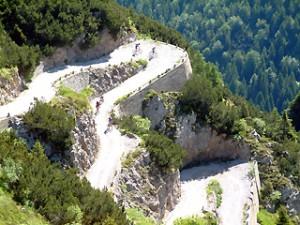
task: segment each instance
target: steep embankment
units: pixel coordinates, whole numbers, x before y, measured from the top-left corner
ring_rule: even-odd
[[[119,171],[121,166],[121,157],[129,151],[135,149],[138,143],[133,143],[129,144],[130,140],[123,136],[121,134],[115,127],[111,127],[108,133],[103,133],[108,127],[110,113],[114,107],[114,103],[120,98],[127,95],[141,87],[148,85],[151,80],[170,69],[174,68],[186,55],[184,51],[174,46],[163,44],[158,42],[146,41],[141,41],[141,47],[142,51],[137,58],[141,58],[148,59],[152,47],[156,47],[157,57],[150,61],[145,69],[127,80],[119,86],[103,95],[104,101],[100,108],[96,118],[96,124],[100,140],[99,152],[96,160],[93,166],[87,173],[87,177],[88,179],[94,187],[99,188],[109,187],[113,180],[116,171]],[[132,57],[132,51],[134,44],[130,44],[129,47],[130,51],[123,51],[122,54],[117,54],[113,53],[110,57],[117,57],[128,60]],[[96,99],[93,102],[94,105]]]
[[[181,173],[181,197],[175,208],[165,215],[165,221],[167,225],[172,225],[175,220],[181,217],[186,217],[196,215],[201,215],[206,211],[213,212],[221,222],[226,225],[239,225],[247,221],[252,225],[256,223],[256,217],[258,209],[258,197],[254,169],[248,161],[250,154],[250,150],[249,146],[242,142],[234,141],[231,137],[224,134],[219,134],[208,125],[201,123],[197,120],[196,114],[192,112],[188,114],[184,113],[180,109],[181,105],[178,100],[178,94],[172,93],[163,94],[154,91],[150,91],[143,100],[141,115],[147,117],[151,122],[151,127],[156,130],[171,138],[186,150],[186,154],[183,162],[185,166],[189,167],[196,165],[203,164],[189,169],[184,169]],[[208,200],[207,193],[207,184],[214,179],[218,181],[223,192],[221,196],[222,202],[218,208]],[[129,177],[125,183],[129,185],[135,183],[134,187],[143,183],[143,181],[139,181]],[[120,104],[122,105],[126,104],[137,97],[133,96]],[[236,160],[228,163],[220,163],[220,160]],[[135,113],[137,110],[128,110],[124,113]],[[217,161],[218,163],[206,165],[209,161]],[[136,176],[143,174],[143,170],[142,173],[130,173]],[[133,194],[136,188],[132,188],[130,193]]]
[[[134,47],[134,43],[125,45],[118,48],[106,57],[101,57],[101,58],[83,63],[68,65],[57,67],[45,72],[41,73],[33,79],[31,83],[28,85],[28,89],[21,93],[15,100],[8,104],[4,105],[0,107],[0,120],[4,118],[9,114],[12,116],[21,114],[25,112],[29,109],[31,103],[33,102],[34,98],[43,99],[46,101],[50,101],[55,94],[56,89],[53,86],[54,82],[65,75],[74,72],[79,72],[80,70],[87,69],[91,66],[94,68],[104,68],[111,64],[115,65],[125,61],[129,61],[132,55]],[[150,51],[150,46],[166,46],[164,50],[164,47],[161,52],[163,53],[161,57],[159,57],[158,65],[152,66],[151,69],[148,69],[148,74],[156,75],[163,72],[170,67],[175,64],[180,57],[175,56],[184,52],[183,51],[175,47],[153,42],[149,41],[145,41],[144,43],[148,43],[148,47],[144,51],[144,58],[148,58],[148,55]],[[141,77],[140,80],[144,80]],[[121,97],[124,94],[120,94]],[[135,84],[132,86],[136,87]]]
[[[195,215],[200,215],[205,211],[212,211],[216,210],[216,213],[220,220],[221,224],[228,225],[240,225],[247,221],[251,224],[251,216],[255,215],[250,211],[252,206],[250,200],[254,199],[252,191],[253,184],[252,178],[248,176],[252,168],[251,169],[251,164],[237,160],[232,162],[206,165],[184,170],[181,173],[181,197],[174,210],[169,213],[165,218],[166,225],[172,225],[174,220],[181,217],[185,217]],[[207,194],[208,185],[210,180],[216,180],[219,182],[223,192],[221,197],[222,201],[221,205],[216,209],[214,209],[208,199]],[[258,206],[258,202],[256,202],[256,206]]]
[[[27,90],[21,93],[15,100],[10,103],[0,107],[0,120],[6,119],[7,115],[13,116],[25,113],[30,107],[35,98],[42,99],[46,101],[50,101],[54,97],[56,90],[54,83],[65,75],[75,72],[79,72],[90,67],[95,68],[105,68],[111,65],[117,65],[123,62],[139,59],[148,59],[152,48],[156,46],[156,57],[149,62],[146,68],[117,87],[104,95],[104,101],[100,108],[96,118],[96,125],[100,140],[100,145],[99,154],[92,168],[88,171],[87,176],[93,186],[98,188],[102,188],[109,185],[112,181],[116,170],[120,167],[120,159],[123,153],[131,149],[135,149],[135,144],[130,145],[126,138],[122,137],[118,130],[113,128],[105,136],[104,131],[106,130],[110,113],[114,106],[114,102],[120,98],[136,90],[140,87],[147,86],[151,80],[180,64],[182,59],[186,58],[186,53],[181,49],[174,46],[165,44],[160,42],[148,41],[140,41],[142,51],[138,56],[133,58],[132,54],[136,43],[127,44],[120,47],[107,56],[99,59],[88,62],[54,68],[50,71],[44,72],[35,77],[29,85]],[[93,99],[92,104],[94,106],[97,99]]]

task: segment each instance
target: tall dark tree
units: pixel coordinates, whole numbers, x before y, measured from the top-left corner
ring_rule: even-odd
[[[291,104],[289,108],[289,115],[292,120],[292,122],[296,130],[299,131],[300,129],[300,92],[296,97]]]

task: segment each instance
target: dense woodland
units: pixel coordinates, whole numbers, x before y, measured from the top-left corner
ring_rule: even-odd
[[[98,35],[101,30],[106,27],[116,38],[120,30],[129,27],[129,18],[133,21],[138,29],[142,32],[160,40],[187,47],[186,43],[180,34],[144,16],[137,15],[134,11],[123,8],[114,1],[106,0],[68,0],[66,1],[44,0],[37,1],[33,0],[2,0],[0,4],[0,68],[4,68],[17,66],[21,74],[29,80],[32,73],[40,58],[52,54],[56,47],[67,45],[71,45],[74,40],[79,37],[83,37],[80,46],[83,48],[91,47],[97,42],[100,37]]]
[[[280,112],[287,107],[289,101],[294,98],[299,89],[296,81],[300,81],[300,5],[298,0],[279,1],[269,0],[223,0],[219,1],[213,0],[194,0],[190,1],[180,0],[117,0],[123,5],[132,7],[139,12],[156,19],[169,26],[181,32],[191,43],[194,48],[200,50],[207,60],[215,63],[224,75],[224,81],[234,93],[245,97],[262,108],[270,111],[276,106]]]

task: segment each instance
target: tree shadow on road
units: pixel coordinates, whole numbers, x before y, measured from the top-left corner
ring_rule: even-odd
[[[206,164],[201,164],[197,166],[195,166],[191,168],[185,169],[181,171],[181,182],[185,182],[193,180],[197,180],[204,179],[208,177],[223,173],[230,170],[231,168],[244,163],[247,163],[247,161],[239,160],[232,160],[234,161],[221,162],[217,162]]]

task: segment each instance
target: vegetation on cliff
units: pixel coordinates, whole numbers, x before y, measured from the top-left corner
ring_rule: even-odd
[[[106,27],[116,38],[121,29],[130,29],[130,20],[134,23],[139,32],[149,35],[153,38],[179,45],[186,45],[186,43],[179,33],[165,27],[159,23],[145,17],[138,15],[133,11],[119,6],[115,1],[99,0],[78,1],[70,0],[65,1],[45,0],[38,1],[30,0],[29,1],[19,0],[13,1],[5,0],[0,2],[0,68],[7,67],[17,66],[22,75],[29,77],[35,68],[40,57],[52,54],[56,47],[70,45],[76,38],[81,37],[81,41],[80,45],[84,48],[93,46],[99,39],[99,33]]]
[[[80,179],[76,174],[74,170],[62,170],[59,166],[50,163],[44,153],[44,150],[38,142],[32,149],[28,149],[25,143],[19,139],[12,133],[2,132],[0,135],[1,186],[5,188],[13,196],[14,200],[20,204],[34,208],[52,224],[60,225],[61,224],[81,224],[85,225],[98,224],[114,224],[125,225],[129,223],[124,212],[114,201],[110,193],[93,189],[86,179]]]
[[[178,99],[181,105],[181,110],[185,113],[195,112],[199,123],[207,122],[221,133],[232,135],[237,141],[244,139],[253,147],[253,156],[261,160],[259,164],[262,180],[262,190],[261,201],[264,207],[271,205],[281,214],[280,218],[285,221],[286,213],[280,206],[287,203],[276,195],[288,185],[300,189],[299,157],[299,134],[294,129],[288,115],[297,129],[298,102],[297,98],[292,104],[289,112],[284,112],[281,117],[276,110],[269,113],[263,113],[242,98],[233,95],[223,84],[222,77],[215,66],[205,62],[202,56],[191,48],[178,33],[118,5],[113,1],[102,0],[76,1],[72,0],[64,1],[28,1],[20,0],[12,1],[5,0],[0,3],[0,68],[18,67],[22,75],[27,76],[31,74],[40,56],[51,54],[56,47],[70,43],[83,34],[82,47],[92,46],[97,40],[99,32],[106,26],[115,36],[122,29],[129,29],[133,22],[138,31],[153,38],[174,44],[188,49],[193,69],[193,78],[187,83]],[[17,202],[33,207],[53,224],[128,224],[123,211],[113,201],[109,193],[93,190],[86,180],[80,180],[72,170],[63,170],[46,159],[39,144],[32,149],[28,149],[23,142],[10,133],[0,133],[0,165],[6,165],[5,159],[12,159],[14,175],[13,179],[8,177],[1,181],[9,190]],[[260,102],[262,107],[269,110],[275,105],[281,109],[287,104],[283,102],[283,97],[288,99],[295,94],[295,79],[291,79],[294,70],[289,67],[296,61],[293,55],[274,60],[269,64],[265,62],[266,57],[257,55],[250,47],[246,48],[234,55],[230,48],[225,56],[234,59],[239,66],[235,69],[235,64],[226,63],[226,69],[219,64],[220,69],[225,71],[225,80],[233,91]],[[74,115],[66,108],[62,108],[57,100],[55,105],[37,102],[24,117],[24,121],[31,131],[37,132],[40,137],[63,151],[70,146],[70,132],[74,127]],[[142,135],[153,160],[161,167],[168,170],[179,168],[183,157],[182,149],[167,138],[157,133],[149,132],[149,122],[138,118],[131,118],[123,121],[125,130]],[[67,100],[67,105],[80,109],[87,107],[88,91],[79,95],[63,88],[60,93],[62,99]],[[208,38],[217,44],[203,53],[209,58],[218,47],[219,42],[212,38]],[[267,56],[275,48],[285,52],[285,48],[276,47],[285,37],[277,34],[279,41],[267,51]],[[250,135],[254,128],[262,137],[258,141]],[[230,81],[230,76],[239,73],[242,77],[240,81]],[[236,17],[229,28],[234,30],[239,23],[235,24]],[[290,25],[290,19],[282,29],[282,34]],[[268,26],[266,22],[260,21],[259,27]],[[241,36],[250,28],[243,26]],[[262,91],[252,96],[262,84]],[[277,62],[286,69],[276,68]],[[271,80],[271,87],[266,86],[267,80]],[[279,102],[274,102],[275,95],[279,98]],[[291,88],[281,89],[281,84]],[[280,74],[286,70],[287,77]],[[245,88],[246,84],[250,85],[250,89]],[[269,78],[265,78],[269,74],[273,75]],[[298,48],[289,48],[296,51]],[[14,21],[13,27],[10,21]]]
[[[210,213],[206,213],[203,217],[195,216],[184,218],[177,219],[174,223],[174,225],[217,225],[218,223],[217,218],[215,218],[215,216]]]
[[[180,0],[118,0],[122,5],[134,8],[139,12],[158,20],[182,33],[191,43],[194,48],[201,51],[206,59],[216,64],[224,76],[225,82],[234,93],[245,97],[259,106],[263,109],[270,111],[275,107],[280,111],[286,108],[289,102],[300,89],[296,81],[300,81],[300,72],[299,68],[300,58],[299,52],[300,46],[299,36],[300,26],[299,22],[300,10],[298,0],[282,1],[268,0],[264,1],[252,0],[233,1],[223,0],[219,1],[209,0],[194,0],[190,1]]]
[[[67,112],[62,108],[57,106],[53,107],[51,104],[42,102],[40,101],[36,101],[32,108],[24,115],[23,119],[25,124],[29,131],[37,135],[41,140],[46,142],[53,146],[58,152],[63,152],[68,149],[72,146],[71,133],[75,126],[75,118]]]
[[[143,140],[142,146],[146,148],[146,149],[150,154],[151,160],[160,168],[168,172],[181,168],[184,153],[183,149],[179,145],[174,143],[172,140],[165,136],[154,131],[150,131],[150,126],[151,124],[149,120],[136,115],[137,116],[132,116],[124,117],[119,119],[115,119],[115,124],[116,122],[122,131],[128,133],[132,133],[140,136]],[[129,157],[128,161],[123,163],[128,164],[131,160]]]

